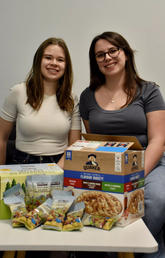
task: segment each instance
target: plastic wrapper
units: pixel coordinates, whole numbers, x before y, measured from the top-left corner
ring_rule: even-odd
[[[35,209],[29,212],[24,216],[23,215],[20,219],[20,222],[24,224],[27,229],[32,230],[37,227],[39,226],[45,222],[51,209],[52,201],[51,197],[50,199],[49,197],[46,201]]]
[[[82,220],[83,225],[87,226],[91,226],[102,229],[106,230],[110,230],[115,223],[116,222],[116,218],[104,217],[105,216],[93,215],[85,213]]]
[[[71,192],[63,191],[58,191],[54,190],[56,191],[52,191],[52,198],[53,196],[52,202],[52,206],[49,214],[46,221],[43,226],[43,229],[47,229],[61,231],[63,227],[64,219],[67,212],[75,199]]]
[[[66,216],[62,230],[65,231],[69,231],[80,230],[83,226],[81,219],[83,215],[85,207],[85,204],[83,202],[77,203],[74,202],[70,209],[69,210]]]
[[[43,174],[39,175],[35,175],[27,176],[25,183],[26,183],[26,198],[25,200],[28,211],[30,211],[36,208],[46,201],[47,199],[51,197],[51,191],[54,189],[62,189],[63,175],[48,175]]]
[[[4,193],[4,203],[9,206],[10,210],[11,210],[11,214],[12,226],[14,227],[18,227],[25,226],[20,222],[20,218],[26,214],[27,212],[25,205],[25,201],[24,200],[25,194],[20,184],[17,184],[5,192]]]

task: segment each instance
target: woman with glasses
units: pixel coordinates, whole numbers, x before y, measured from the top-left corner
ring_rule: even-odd
[[[104,32],[94,38],[91,44],[89,52],[90,64],[90,85],[82,93],[80,97],[80,114],[83,120],[87,133],[118,135],[136,136],[145,149],[145,214],[144,221],[159,244],[159,249],[157,253],[145,255],[149,257],[165,257],[165,249],[163,239],[163,226],[165,222],[164,211],[165,213],[165,193],[164,189],[165,181],[165,157],[163,158],[163,153],[165,150],[165,103],[158,87],[155,83],[146,81],[139,77],[135,66],[134,57],[134,52],[131,48],[128,43],[120,34],[113,32]]]

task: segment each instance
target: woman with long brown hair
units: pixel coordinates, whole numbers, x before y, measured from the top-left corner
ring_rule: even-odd
[[[6,144],[14,123],[16,122],[16,151],[13,158],[13,164],[20,163],[36,163],[55,162],[63,168],[63,153],[67,146],[80,138],[80,121],[77,97],[72,92],[73,76],[71,58],[66,44],[63,39],[57,38],[49,38],[40,45],[35,54],[31,70],[25,82],[18,84],[11,88],[10,92],[3,105],[0,116],[0,164],[5,164],[6,148]]]
[[[124,37],[116,32],[104,32],[94,38],[91,44],[89,52],[90,66],[90,85],[82,93],[80,97],[80,114],[83,120],[87,132],[90,133],[114,135],[119,135],[136,136],[145,150],[145,164],[144,168],[145,172],[145,212],[144,221],[159,244],[159,249],[157,253],[153,254],[148,254],[148,257],[165,257],[165,248],[162,233],[165,220],[164,216],[165,208],[165,193],[164,189],[165,179],[165,157],[162,156],[165,149],[165,103],[158,86],[155,83],[146,81],[139,77],[135,65],[134,56],[134,52]]]

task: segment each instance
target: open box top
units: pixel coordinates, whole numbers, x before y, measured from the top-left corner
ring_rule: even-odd
[[[81,135],[85,140],[92,141],[107,141],[124,142],[130,142],[134,143],[129,147],[129,149],[134,150],[143,150],[143,148],[139,141],[138,140],[135,136],[126,136],[110,135],[93,134],[86,134],[82,133]]]

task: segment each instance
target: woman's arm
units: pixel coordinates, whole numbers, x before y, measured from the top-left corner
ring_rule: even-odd
[[[1,165],[5,164],[6,160],[6,148],[8,139],[13,127],[14,123],[15,122],[10,122],[5,120],[1,118],[0,119],[0,163]]]
[[[164,151],[165,151],[165,110],[161,110],[157,111],[149,112],[146,114],[147,118],[148,138],[148,145],[145,152],[145,175],[147,175],[156,165],[162,156]]]
[[[68,145],[69,145],[73,144],[76,140],[80,140],[80,130],[70,130],[68,137]],[[60,166],[63,170],[64,166],[64,155],[63,155],[60,160],[59,160],[57,164],[59,165],[57,166]]]
[[[89,121],[87,120],[83,120],[83,123],[87,133],[90,133]]]
[[[80,135],[81,131],[79,130],[70,130],[68,138],[68,145],[69,145],[73,144],[76,140],[80,140]]]

